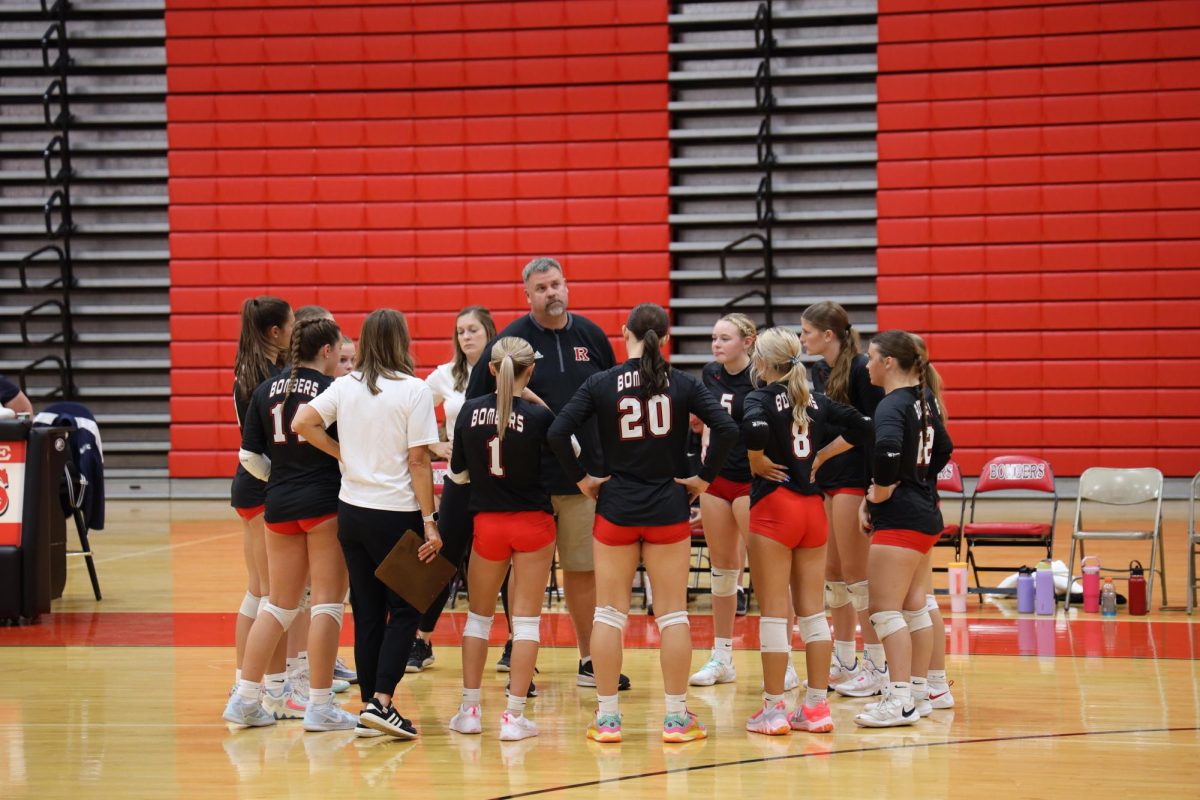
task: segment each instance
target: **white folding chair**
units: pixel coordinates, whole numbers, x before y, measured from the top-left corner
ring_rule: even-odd
[[[1200,500],[1200,473],[1196,474],[1191,484],[1189,504],[1188,547],[1189,551],[1188,566],[1188,583],[1187,612],[1191,614],[1196,605],[1196,591],[1197,587],[1196,568],[1197,557],[1200,553],[1200,534],[1197,530],[1196,523],[1196,512],[1197,504]]]
[[[1071,586],[1075,578],[1074,567],[1077,544],[1081,559],[1084,555],[1085,542],[1091,540],[1151,540],[1150,574],[1147,586],[1147,608],[1152,606],[1154,572],[1159,571],[1164,606],[1167,599],[1162,519],[1163,474],[1156,468],[1119,469],[1094,467],[1086,470],[1080,478],[1072,536],[1071,552],[1068,567]],[[1101,506],[1131,506],[1146,503],[1154,503],[1154,513],[1149,529],[1109,529],[1083,526],[1083,507],[1085,503]],[[1066,607],[1070,606],[1070,594],[1068,593]],[[1126,572],[1129,570],[1109,570],[1104,571]]]

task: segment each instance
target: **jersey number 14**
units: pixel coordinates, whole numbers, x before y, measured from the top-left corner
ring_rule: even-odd
[[[270,410],[273,422],[273,442],[276,444],[286,444],[288,441],[288,436],[290,432],[291,419],[287,420],[286,426],[283,416],[285,403],[279,402],[272,406]],[[297,434],[292,434],[297,442],[306,442],[305,438]],[[306,406],[308,403],[301,403],[297,407],[293,415]]]

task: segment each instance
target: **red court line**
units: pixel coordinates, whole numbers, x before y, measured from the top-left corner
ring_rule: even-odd
[[[1076,619],[1023,617],[1018,619],[988,618],[951,618],[947,620],[948,648],[952,654],[1181,659],[1200,659],[1200,622],[1107,621],[1096,617]],[[224,647],[233,645],[234,615],[225,613],[113,613],[75,612],[43,616],[39,625],[0,628],[0,646],[123,646]],[[575,637],[569,617],[562,612],[542,615],[541,640],[544,646],[574,647]],[[626,632],[626,646],[632,648],[658,647],[659,637],[652,617],[631,616]],[[449,646],[460,643],[466,613],[450,612],[442,616],[433,640]],[[734,634],[736,649],[758,649],[757,617],[738,618]],[[691,617],[693,642],[700,649],[712,641],[712,622],[708,614]],[[500,619],[492,632],[492,645],[503,644],[507,631]],[[349,617],[341,638],[345,646],[353,643],[353,624]]]

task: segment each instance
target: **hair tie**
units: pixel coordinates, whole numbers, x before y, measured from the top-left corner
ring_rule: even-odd
[[[802,354],[798,354],[790,359],[790,363],[793,367],[802,363]]]

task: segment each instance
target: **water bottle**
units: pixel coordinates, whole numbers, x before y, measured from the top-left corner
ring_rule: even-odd
[[[967,564],[960,562],[950,562],[948,566],[949,592],[951,603],[951,612],[956,613],[966,613],[966,603],[968,590],[967,585]]]
[[[1128,611],[1129,615],[1148,615],[1147,586],[1143,567],[1140,562],[1135,560],[1130,563],[1130,575],[1128,583],[1129,590]]]
[[[1033,613],[1035,609],[1034,571],[1025,565],[1018,570],[1017,593],[1017,609],[1019,613]]]
[[[1095,613],[1099,611],[1100,580],[1100,559],[1095,556],[1087,556],[1081,562],[1082,568],[1083,602],[1084,612]]]
[[[1116,592],[1111,578],[1105,578],[1100,597],[1100,612],[1103,617],[1115,617],[1117,607]]]
[[[1044,560],[1038,563],[1035,582],[1035,610],[1038,615],[1054,615],[1056,602],[1052,567],[1049,561]]]

